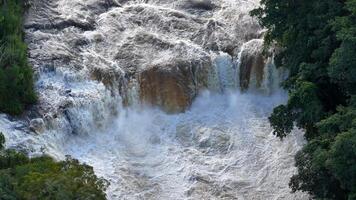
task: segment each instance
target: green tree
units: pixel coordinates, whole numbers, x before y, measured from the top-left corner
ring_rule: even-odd
[[[355,189],[356,185],[356,131],[356,0],[297,0],[293,1],[277,0],[262,0],[260,8],[254,10],[250,13],[259,19],[262,26],[269,28],[265,37],[266,46],[274,44],[278,47],[279,52],[276,58],[277,67],[284,67],[290,70],[289,78],[282,84],[289,92],[289,99],[286,105],[278,106],[269,118],[275,134],[281,138],[286,137],[292,130],[295,124],[306,131],[305,136],[309,143],[296,155],[296,165],[299,173],[292,177],[290,184],[293,191],[301,190],[308,192],[317,199],[333,199],[337,200],[356,199]]]
[[[39,199],[44,200],[102,200],[106,199],[104,192],[107,186],[107,182],[104,180],[97,177],[93,172],[93,168],[87,165],[81,164],[76,160],[69,157],[64,161],[57,162],[47,156],[32,158],[28,158],[25,154],[12,150],[6,150],[2,148],[0,151],[0,196],[2,200],[16,200],[20,199],[27,200],[35,200]],[[1,146],[3,147],[4,141],[2,138]],[[4,137],[0,132],[0,138]]]
[[[23,41],[22,20],[22,16],[24,9],[24,4],[23,0],[0,0],[0,111],[12,114],[20,114],[24,109],[28,105],[35,103],[36,99],[31,68],[27,61],[27,46]]]

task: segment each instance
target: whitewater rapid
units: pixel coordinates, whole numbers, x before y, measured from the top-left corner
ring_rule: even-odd
[[[32,107],[20,118],[12,118],[0,113],[0,131],[5,134],[7,147],[25,151],[32,156],[47,154],[59,160],[68,155],[92,166],[97,175],[109,181],[106,197],[110,200],[218,200],[308,200],[308,195],[299,192],[292,194],[288,184],[290,177],[295,173],[294,156],[304,143],[303,132],[297,129],[281,142],[274,134],[267,119],[274,107],[287,101],[287,94],[278,87],[289,72],[275,68],[272,49],[263,52],[263,35],[266,31],[248,13],[259,5],[259,0],[30,0],[30,6],[24,21],[25,40],[28,44],[29,62],[33,67],[38,97],[38,103]]]
[[[108,180],[110,185],[107,191],[108,199],[215,199],[282,199],[286,200],[299,199],[307,199],[306,195],[302,193],[292,194],[288,184],[290,176],[295,173],[294,156],[304,143],[302,131],[296,130],[282,142],[273,135],[267,119],[273,107],[285,102],[286,94],[280,91],[270,96],[250,93],[242,94],[237,91],[227,91],[223,94],[217,94],[206,91],[196,99],[189,111],[180,114],[168,115],[156,108],[140,107],[119,108],[117,117],[112,120],[112,125],[101,131],[92,130],[89,134],[83,134],[75,135],[50,132],[35,136],[16,131],[1,130],[6,133],[7,143],[9,147],[19,146],[31,151],[35,155],[41,151],[62,160],[67,154],[94,167],[96,174]],[[0,127],[8,127],[10,123],[2,121]]]

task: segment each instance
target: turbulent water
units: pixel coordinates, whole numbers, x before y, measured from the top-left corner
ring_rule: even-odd
[[[22,119],[10,119],[4,115],[0,115],[0,130],[7,137],[7,146],[27,151],[34,156],[46,153],[60,160],[69,155],[94,167],[96,174],[110,182],[107,192],[108,199],[294,199],[309,199],[304,193],[292,193],[288,186],[289,178],[295,173],[294,156],[304,143],[302,131],[296,130],[282,142],[273,135],[267,119],[273,108],[286,101],[287,95],[278,86],[287,73],[276,69],[273,63],[273,52],[262,56],[263,29],[248,15],[249,11],[258,5],[258,0],[140,0],[32,0],[30,9],[26,15],[25,30],[30,62],[34,66],[39,103],[26,113]],[[175,113],[167,114],[167,110]]]
[[[272,133],[266,118],[275,105],[284,101],[285,94],[276,94],[271,97],[252,94],[241,94],[237,92],[228,92],[224,95],[205,92],[194,103],[191,109],[185,113],[174,115],[168,115],[156,109],[138,109],[132,108],[120,109],[120,113],[108,129],[101,131],[94,131],[88,135],[78,135],[47,133],[35,137],[14,132],[9,136],[9,146],[20,143],[28,145],[23,148],[36,150],[41,149],[58,158],[62,158],[66,155],[71,155],[81,161],[93,166],[97,174],[109,180],[111,184],[107,193],[109,199],[287,199],[308,199],[302,194],[291,194],[288,185],[289,177],[294,173],[293,160],[294,155],[303,143],[302,134],[297,130],[283,141],[278,140]],[[0,127],[6,127],[4,123]]]

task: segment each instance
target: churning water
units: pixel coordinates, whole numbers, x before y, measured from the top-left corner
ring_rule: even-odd
[[[304,143],[302,131],[296,130],[282,142],[274,136],[267,118],[275,106],[285,102],[288,96],[279,89],[279,84],[285,73],[275,68],[272,56],[266,58],[262,54],[263,36],[264,30],[247,13],[258,5],[258,0],[31,0],[31,6],[26,16],[25,29],[29,52],[29,59],[35,71],[39,103],[26,115],[29,119],[11,120],[0,114],[0,131],[5,134],[8,147],[22,149],[34,156],[44,153],[61,160],[68,154],[94,167],[95,174],[110,181],[106,196],[111,200],[187,200],[212,200],[216,199],[235,200],[297,200],[308,199],[308,195],[301,193],[292,194],[288,186],[289,179],[295,173],[294,156]],[[140,103],[142,90],[147,88],[162,96],[174,97],[175,91],[169,90],[185,88],[181,94],[195,100],[189,108],[183,113],[169,115],[157,108]],[[161,93],[155,84],[146,87],[139,81],[143,74],[153,68],[164,71],[152,80],[160,79],[162,74],[168,76],[161,79],[174,86],[164,92],[174,92],[171,96]],[[30,124],[35,125],[34,130],[27,129]],[[175,69],[184,66],[184,73]]]
[[[38,136],[24,135],[20,132],[13,131],[7,135],[9,146],[22,144],[34,152],[43,151],[60,159],[66,155],[70,155],[94,167],[96,173],[111,182],[107,194],[109,199],[289,199],[307,199],[303,193],[291,194],[288,185],[289,178],[295,171],[293,158],[304,142],[301,131],[296,130],[282,142],[273,135],[267,119],[273,107],[284,102],[286,95],[281,92],[268,97],[257,94],[244,94],[234,91],[230,91],[223,94],[214,94],[207,91],[199,96],[187,112],[173,115],[168,115],[157,109],[137,107],[119,108],[117,117],[113,119],[111,125],[99,131],[93,130],[88,134],[81,134],[77,135],[49,132]],[[4,122],[0,127],[6,127]]]

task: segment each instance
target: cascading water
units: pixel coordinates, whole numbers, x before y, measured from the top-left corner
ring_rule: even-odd
[[[289,193],[288,180],[295,172],[293,157],[304,143],[302,131],[296,130],[283,141],[278,140],[273,134],[267,118],[275,106],[285,102],[287,94],[278,87],[286,73],[274,66],[272,52],[269,57],[262,54],[262,37],[264,30],[248,15],[249,11],[258,5],[258,0],[146,0],[32,0],[25,24],[26,38],[29,45],[29,56],[38,80],[36,85],[40,103],[28,112],[25,120],[10,120],[4,115],[0,116],[0,130],[7,137],[7,146],[23,149],[35,156],[44,153],[59,159],[69,155],[94,167],[95,173],[111,182],[106,195],[110,199],[309,199],[305,193]],[[168,114],[163,110],[177,114]]]
[[[296,131],[283,141],[277,140],[272,133],[266,118],[274,106],[285,101],[285,93],[276,93],[272,96],[267,96],[252,94],[241,94],[237,92],[227,92],[223,94],[217,94],[205,92],[194,102],[190,110],[181,114],[169,115],[157,109],[131,107],[119,109],[119,113],[110,126],[102,130],[97,129],[86,135],[82,134],[75,135],[56,132],[50,132],[35,136],[13,131],[8,136],[9,146],[21,144],[25,145],[24,149],[31,149],[36,153],[43,151],[60,159],[66,155],[70,155],[94,167],[96,173],[109,181],[110,185],[107,193],[109,199],[307,199],[305,195],[300,193],[291,194],[288,185],[289,178],[294,172],[293,157],[304,141],[301,133]],[[6,127],[4,123],[0,127]]]

